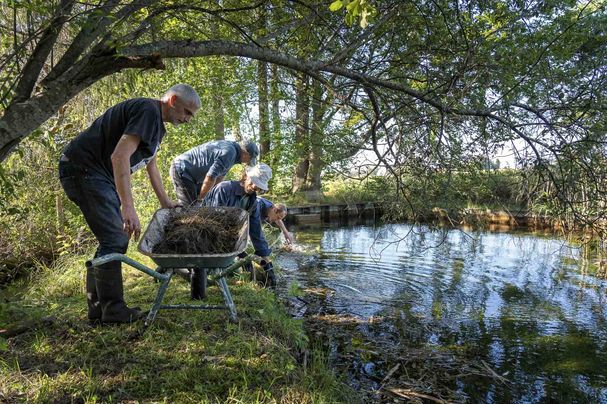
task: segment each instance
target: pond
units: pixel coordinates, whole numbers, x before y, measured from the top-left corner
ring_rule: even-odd
[[[314,342],[329,350],[330,358],[340,371],[348,375],[354,387],[371,392],[371,398],[423,398],[491,402],[526,402],[549,401],[607,402],[607,329],[605,305],[607,282],[597,275],[597,264],[580,249],[556,237],[520,232],[499,233],[456,229],[431,230],[427,227],[404,224],[372,224],[317,228],[293,228],[301,252],[283,252],[276,258],[282,270],[281,294],[287,296],[293,313],[304,318]]]

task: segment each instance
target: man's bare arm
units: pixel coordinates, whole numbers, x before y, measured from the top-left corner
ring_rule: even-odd
[[[207,175],[204,180],[200,191],[198,197],[199,200],[203,200],[206,195],[213,187],[217,182],[216,180],[220,177],[212,177]]]
[[[292,244],[294,241],[293,235],[288,231],[284,223],[281,219],[274,221],[281,230],[287,242],[287,244]]]
[[[137,136],[124,134],[120,139],[111,156],[112,167],[117,191],[121,204],[121,211],[124,225],[124,229],[130,239],[132,234],[135,240],[138,240],[141,229],[140,223],[135,209],[132,194],[130,176],[131,176],[130,167],[130,158],[137,148],[141,139]]]
[[[169,198],[164,187],[160,173],[157,164],[157,160],[156,156],[147,164],[146,169],[150,182],[159,201],[162,208],[171,208],[176,206],[177,204]]]

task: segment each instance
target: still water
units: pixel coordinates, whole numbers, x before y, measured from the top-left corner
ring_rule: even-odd
[[[374,332],[392,341],[390,356],[397,357],[413,346],[424,347],[451,354],[470,363],[482,364],[505,379],[454,375],[451,387],[459,400],[487,402],[607,402],[607,329],[605,305],[607,282],[596,275],[596,263],[587,257],[582,250],[554,236],[539,236],[528,233],[498,233],[457,230],[430,230],[426,227],[403,224],[372,224],[346,227],[292,229],[303,252],[280,254],[277,260],[281,266],[285,288],[302,290],[300,313],[305,316],[327,313],[357,319],[363,324],[379,316],[384,326],[380,331],[367,329],[365,346],[376,355],[370,361],[376,380],[381,381],[393,363],[382,365],[382,357],[388,354],[373,347]]]

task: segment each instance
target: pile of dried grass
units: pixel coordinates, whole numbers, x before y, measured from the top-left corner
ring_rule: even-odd
[[[171,215],[165,226],[163,240],[153,247],[153,252],[159,254],[189,254],[193,255],[229,253],[235,250],[242,224],[241,214],[243,210],[236,208],[224,208],[219,209],[208,207],[197,208],[177,211]]]

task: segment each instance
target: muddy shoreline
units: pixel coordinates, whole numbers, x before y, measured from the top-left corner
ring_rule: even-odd
[[[465,402],[475,398],[458,390],[458,381],[465,379],[475,379],[485,383],[496,383],[509,384],[508,380],[491,369],[486,363],[477,361],[464,355],[456,356],[439,348],[428,347],[426,343],[428,335],[436,332],[433,325],[420,318],[413,321],[397,308],[387,307],[384,315],[365,318],[326,308],[325,304],[334,293],[331,289],[304,289],[302,295],[295,297],[279,293],[281,299],[292,317],[303,320],[304,328],[312,346],[328,354],[329,364],[348,385],[359,393],[363,402],[426,402],[451,403]]]

